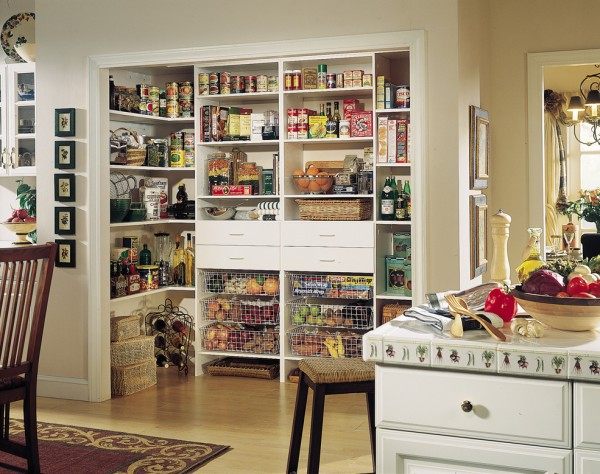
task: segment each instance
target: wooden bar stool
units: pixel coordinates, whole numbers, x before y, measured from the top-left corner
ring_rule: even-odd
[[[357,359],[331,359],[310,358],[299,361],[300,372],[288,460],[287,474],[297,473],[308,392],[308,386],[313,390],[313,402],[308,463],[307,473],[312,474],[317,474],[319,470],[325,396],[333,394],[366,393],[370,433],[371,449],[373,468],[375,472],[375,428],[374,419],[375,403],[374,364]]]

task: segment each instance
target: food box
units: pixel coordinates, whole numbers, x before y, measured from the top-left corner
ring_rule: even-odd
[[[385,256],[385,269],[386,273],[385,278],[385,282],[386,292],[404,296],[412,296],[411,265],[410,260],[402,258],[398,258],[393,256]]]
[[[317,89],[317,69],[313,67],[306,67],[302,69],[302,83],[303,89]]]
[[[373,77],[372,74],[364,74],[362,79],[362,83],[363,87],[372,87],[373,83],[372,78]]]
[[[151,180],[151,186],[159,189],[159,216],[161,219],[165,219],[169,217],[168,209],[169,201],[168,195],[169,191],[169,182],[167,178],[161,178],[153,177]]]
[[[356,99],[344,99],[343,102],[343,118],[347,120],[349,120],[352,112],[359,110],[359,101]]]
[[[396,162],[401,163],[408,163],[408,119],[397,119],[396,144]]]
[[[333,193],[336,194],[358,194],[358,186],[355,184],[351,185],[334,185],[333,188]]]
[[[388,145],[387,141],[388,137],[388,117],[378,117],[378,144],[377,163],[387,163],[387,153]]]
[[[252,195],[252,185],[213,185],[211,188],[211,195]]]
[[[393,233],[393,251],[394,257],[407,259],[411,259],[411,233]]]
[[[372,297],[373,282],[373,277],[369,276],[341,275],[316,275],[294,274],[291,282],[293,295],[298,296],[318,296],[334,298],[369,299]]]
[[[353,70],[352,73],[352,79],[355,80],[361,80],[361,84],[364,72],[363,70]]]
[[[393,119],[388,119],[388,125],[387,148],[387,163],[396,163],[396,142],[397,134],[396,136],[397,128],[397,120]]]
[[[351,114],[350,119],[350,133],[351,137],[370,137],[373,135],[372,112],[370,111],[356,111]]]
[[[251,130],[250,141],[262,141],[262,130],[265,125],[265,118],[263,113],[252,113],[250,116],[251,126]]]
[[[124,236],[122,239],[123,247],[128,249],[127,259],[134,264],[138,262],[138,256],[139,238],[136,236]]]
[[[325,138],[326,132],[326,127],[327,117],[319,115],[308,116],[308,138]]]

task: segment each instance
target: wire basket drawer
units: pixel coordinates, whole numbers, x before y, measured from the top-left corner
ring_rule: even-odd
[[[206,270],[202,272],[201,286],[205,293],[223,294],[232,295],[267,296],[274,297],[279,295],[280,286],[278,273],[261,272],[245,272]]]
[[[202,309],[203,319],[207,321],[230,322],[257,325],[270,324],[279,324],[279,303],[275,300],[250,300],[226,297],[211,297],[199,302]]]
[[[373,276],[364,275],[315,274],[297,273],[292,273],[290,276],[291,294],[295,296],[332,298],[347,299],[372,299],[373,293]]]
[[[208,351],[220,351],[239,352],[259,354],[271,354],[275,355],[279,354],[279,328],[275,326],[262,329],[249,329],[241,325],[217,323],[205,326],[200,331],[200,336],[203,350]]]
[[[296,356],[309,357],[356,358],[362,357],[362,335],[358,333],[341,331],[316,330],[305,328],[295,328],[288,332],[291,353]]]
[[[335,328],[367,330],[373,328],[373,314],[372,307],[363,303],[335,304],[321,304],[312,299],[297,299],[287,304],[290,321],[293,326],[309,325],[310,326],[321,326]]]

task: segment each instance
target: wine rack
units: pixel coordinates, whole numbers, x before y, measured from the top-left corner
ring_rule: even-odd
[[[184,309],[173,305],[171,299],[166,299],[164,304],[160,305],[156,311],[148,313],[145,318],[146,334],[154,336],[155,356],[157,361],[157,365],[164,366],[173,365],[177,367],[179,372],[187,375],[189,370],[189,352],[191,344],[191,336],[194,331],[193,319]]]

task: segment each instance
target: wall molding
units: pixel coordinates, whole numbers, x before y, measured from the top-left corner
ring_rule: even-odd
[[[59,377],[42,375],[38,375],[38,389],[37,387],[38,396],[44,397],[64,399],[89,401],[89,389],[87,379],[64,377]]]

